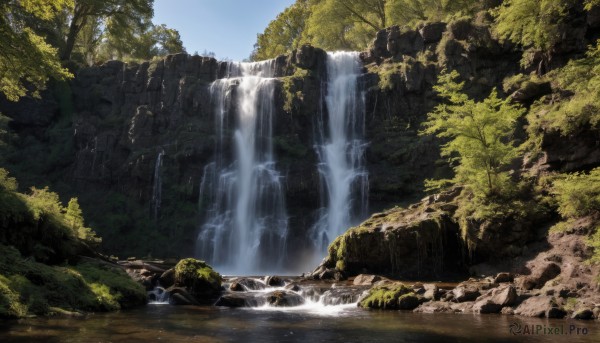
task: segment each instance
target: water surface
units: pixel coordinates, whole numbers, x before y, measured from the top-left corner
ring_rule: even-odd
[[[367,311],[347,306],[322,312],[316,310],[230,309],[211,307],[178,307],[166,305],[151,305],[131,311],[91,315],[84,319],[64,318],[38,318],[0,324],[0,342],[227,342],[412,342],[441,342],[445,343],[462,342],[600,342],[600,323],[562,320],[533,319],[499,315],[447,314],[420,314],[396,311]],[[525,325],[550,328],[563,327],[565,334],[561,335],[550,334],[512,335],[509,327],[516,322],[523,329]],[[587,330],[587,335],[567,335],[570,324]]]

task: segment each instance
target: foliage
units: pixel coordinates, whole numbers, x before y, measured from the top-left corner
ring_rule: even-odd
[[[552,191],[556,197],[558,202],[558,211],[563,218],[571,218],[582,217],[594,213],[600,213],[600,168],[596,168],[589,172],[589,174],[579,173],[574,173],[560,179],[554,181]]]
[[[21,1],[12,0],[0,2],[0,45],[2,49],[0,56],[0,93],[4,94],[8,100],[15,101],[28,94],[39,97],[39,91],[44,89],[48,79],[52,78],[62,80],[73,76],[62,67],[57,56],[57,50],[46,42],[44,38],[36,33],[29,24],[32,17],[38,21],[49,21],[55,17],[56,13],[72,6],[72,2],[68,0],[35,0]]]
[[[475,102],[462,92],[464,83],[457,83],[458,73],[454,71],[450,73],[444,72],[440,75],[438,83],[434,88],[445,102],[437,106],[433,112],[429,113],[427,121],[423,123],[424,129],[420,134],[434,134],[441,138],[448,139],[447,143],[442,146],[442,156],[447,157],[454,166],[455,174],[453,182],[464,186],[478,198],[506,195],[512,186],[507,168],[510,162],[519,155],[519,150],[513,143],[512,136],[516,126],[517,119],[523,115],[524,110],[506,100],[499,99],[495,90],[485,99],[480,102]]]
[[[6,170],[0,168],[0,244],[10,245],[14,246],[24,254],[31,255],[40,261],[52,263],[60,263],[65,260],[72,259],[87,249],[86,244],[96,244],[101,241],[92,230],[83,226],[83,217],[75,199],[71,200],[68,210],[64,208],[57,194],[49,191],[48,187],[40,189],[33,187],[29,194],[16,193],[17,183],[15,179],[8,176]]]
[[[360,50],[365,49],[378,31],[392,25],[413,25],[420,21],[433,20],[442,20],[453,16],[473,14],[482,7],[481,2],[474,0],[461,0],[457,1],[437,0],[298,0],[293,5],[289,7],[270,23],[263,33],[258,35],[252,59],[257,60],[273,58],[295,48],[304,43],[308,43],[327,50]]]
[[[277,18],[270,22],[264,32],[257,35],[257,41],[250,59],[256,61],[270,59],[287,52],[298,47],[300,43],[301,35],[305,27],[305,20],[309,13],[308,8],[308,0],[299,0],[293,4],[277,16]]]
[[[88,262],[73,266],[50,266],[23,258],[16,249],[0,244],[0,317],[23,317],[28,314],[35,314],[44,315],[53,312],[55,308],[78,311],[106,311],[137,306],[146,303],[146,293],[144,288],[130,278],[118,267]]]
[[[501,6],[495,11],[496,21],[496,31],[500,38],[506,39],[526,47],[533,47],[547,51],[561,39],[560,32],[560,26],[564,21],[569,7],[574,2],[570,0],[542,0],[538,1],[522,0],[505,0]]]
[[[570,61],[566,66],[549,73],[548,78],[554,79],[554,87],[563,90],[562,94],[572,94],[560,100],[549,103],[539,102],[527,118],[529,122],[528,132],[532,139],[540,139],[540,134],[544,132],[559,132],[565,136],[587,126],[597,127],[600,122],[600,47],[597,42],[595,46],[590,46],[585,58]]]

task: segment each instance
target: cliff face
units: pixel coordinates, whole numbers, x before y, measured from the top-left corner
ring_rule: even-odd
[[[16,104],[0,103],[3,113],[14,119],[12,129],[20,136],[11,163],[17,166],[37,158],[44,167],[38,170],[61,174],[52,181],[68,195],[77,195],[91,224],[105,240],[106,251],[122,254],[187,255],[192,253],[197,230],[204,217],[204,209],[199,205],[200,185],[204,167],[213,159],[216,130],[215,107],[211,100],[210,83],[225,76],[227,64],[211,58],[181,54],[137,65],[114,61],[79,71],[69,86],[73,93],[56,91],[40,100],[26,100]],[[467,82],[466,90],[472,97],[483,98],[494,87],[499,87],[507,76],[537,70],[535,58],[523,71],[519,64],[522,54],[513,46],[495,41],[485,17],[474,21],[460,20],[450,24],[432,22],[411,31],[394,27],[379,32],[370,49],[360,55],[365,67],[360,82],[366,96],[366,112],[367,168],[369,172],[369,199],[372,212],[398,204],[407,204],[421,198],[423,179],[450,174],[444,162],[438,163],[440,142],[433,138],[418,136],[421,122],[438,101],[432,89],[442,68],[456,69]],[[276,86],[273,142],[279,170],[285,175],[285,195],[290,224],[289,241],[297,257],[308,245],[307,232],[315,220],[315,212],[320,206],[318,164],[314,146],[315,121],[324,110],[323,99],[326,76],[325,51],[305,45],[288,55],[278,57],[275,62]],[[568,170],[577,170],[577,161],[590,165],[598,162],[595,154],[564,161],[572,154],[563,146],[548,142],[548,164],[569,164]],[[576,42],[564,48],[564,55],[582,52],[587,38],[584,31],[575,38]],[[33,145],[44,147],[54,144],[57,139],[62,145],[57,153],[40,148],[36,155],[18,155]],[[16,175],[25,184],[45,185],[49,183],[26,175],[31,172],[17,167]],[[542,87],[533,93],[517,89],[524,104],[552,90]],[[161,191],[160,204],[156,200],[158,186]],[[582,143],[597,154],[590,142]],[[42,159],[54,158],[51,163]]]

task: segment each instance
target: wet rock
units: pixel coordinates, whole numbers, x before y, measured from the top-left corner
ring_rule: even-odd
[[[423,298],[430,300],[439,300],[440,298],[440,292],[438,287],[434,284],[424,284],[423,287],[425,291],[423,295]]]
[[[288,290],[292,291],[297,292],[301,290],[301,288],[298,284],[294,283],[291,283],[287,285],[286,284],[285,289]]]
[[[559,308],[554,298],[549,296],[534,296],[529,298],[524,301],[516,308],[514,312],[516,315],[520,315],[530,317],[544,317],[554,308]],[[550,312],[551,315],[553,312]]]
[[[571,316],[572,319],[587,320],[593,319],[594,318],[594,314],[592,310],[587,308],[583,308],[585,309],[580,309],[575,311]]]
[[[409,293],[401,296],[398,299],[398,309],[403,310],[412,310],[418,307],[420,303],[420,301],[418,297],[414,294],[413,293]]]
[[[450,306],[454,313],[469,313],[473,312],[473,308],[475,303],[472,301],[466,301],[468,302],[456,303],[451,303]]]
[[[473,307],[473,312],[483,314],[495,313],[499,313],[501,311],[502,307],[502,306],[495,303],[489,299],[484,299],[476,302]]]
[[[175,272],[173,268],[169,269],[163,273],[161,275],[158,280],[159,280],[160,285],[167,288],[173,286],[175,282]]]
[[[452,292],[454,296],[454,301],[459,302],[473,301],[474,300],[478,298],[481,294],[477,288],[465,286],[459,286],[452,290]]]
[[[180,262],[175,266],[175,286],[185,288],[198,302],[205,303],[212,303],[215,298],[221,293],[221,275],[216,272],[204,262],[191,258],[180,260]]]
[[[245,298],[234,295],[224,295],[219,298],[215,304],[215,306],[232,307],[232,308],[241,307],[245,307],[246,301],[245,303]]]
[[[431,302],[427,302],[422,304],[416,308],[413,312],[420,313],[452,313],[456,312],[451,307],[450,303],[441,301],[433,301]]]
[[[229,289],[230,291],[241,292],[245,291],[244,287],[239,283],[237,282],[232,282],[229,287]]]
[[[560,308],[555,307],[551,307],[546,313],[546,317],[549,318],[561,319],[565,317],[567,314],[568,313],[564,310]]]
[[[267,286],[276,287],[281,287],[285,284],[283,279],[277,276],[267,276],[265,279],[265,283]]]
[[[198,305],[198,303],[194,297],[188,293],[187,289],[180,287],[171,287],[166,290],[169,298],[169,302],[174,305]]]
[[[338,270],[334,268],[328,268],[319,274],[318,279],[323,280],[333,280],[338,281],[345,280],[345,278],[343,274]]]
[[[253,290],[260,290],[265,288],[265,283],[264,283],[259,280],[258,280],[251,278],[238,278],[231,280],[232,282],[230,288],[232,291],[231,287],[234,286],[236,291]],[[269,280],[274,283],[278,283],[278,280]]]
[[[494,283],[504,283],[511,282],[513,281],[513,277],[511,273],[505,272],[500,272],[502,273],[498,273],[493,280]]]
[[[511,307],[506,307],[502,308],[502,309],[500,313],[506,315],[514,315],[514,309]]]
[[[270,305],[278,307],[290,307],[302,305],[304,303],[304,299],[299,295],[295,293],[291,292],[279,291],[274,291],[266,295],[266,300]]]
[[[355,285],[372,285],[381,280],[382,279],[381,277],[376,275],[361,274],[357,276],[356,276],[352,283]]]

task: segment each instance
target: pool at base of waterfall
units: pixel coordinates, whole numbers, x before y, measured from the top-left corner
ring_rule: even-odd
[[[90,315],[85,318],[37,318],[0,323],[0,341],[5,342],[183,342],[442,342],[533,342],[562,341],[571,343],[600,341],[600,324],[596,322],[554,320],[497,315],[453,314],[422,314],[400,311],[368,311],[352,306],[333,313],[321,312],[255,308],[236,309],[210,306],[195,307],[189,306],[161,306],[150,305],[135,310],[110,313],[99,313]],[[580,334],[569,334],[570,325],[576,325]],[[513,335],[515,325],[521,326],[521,333]],[[559,333],[547,333],[557,327]]]

